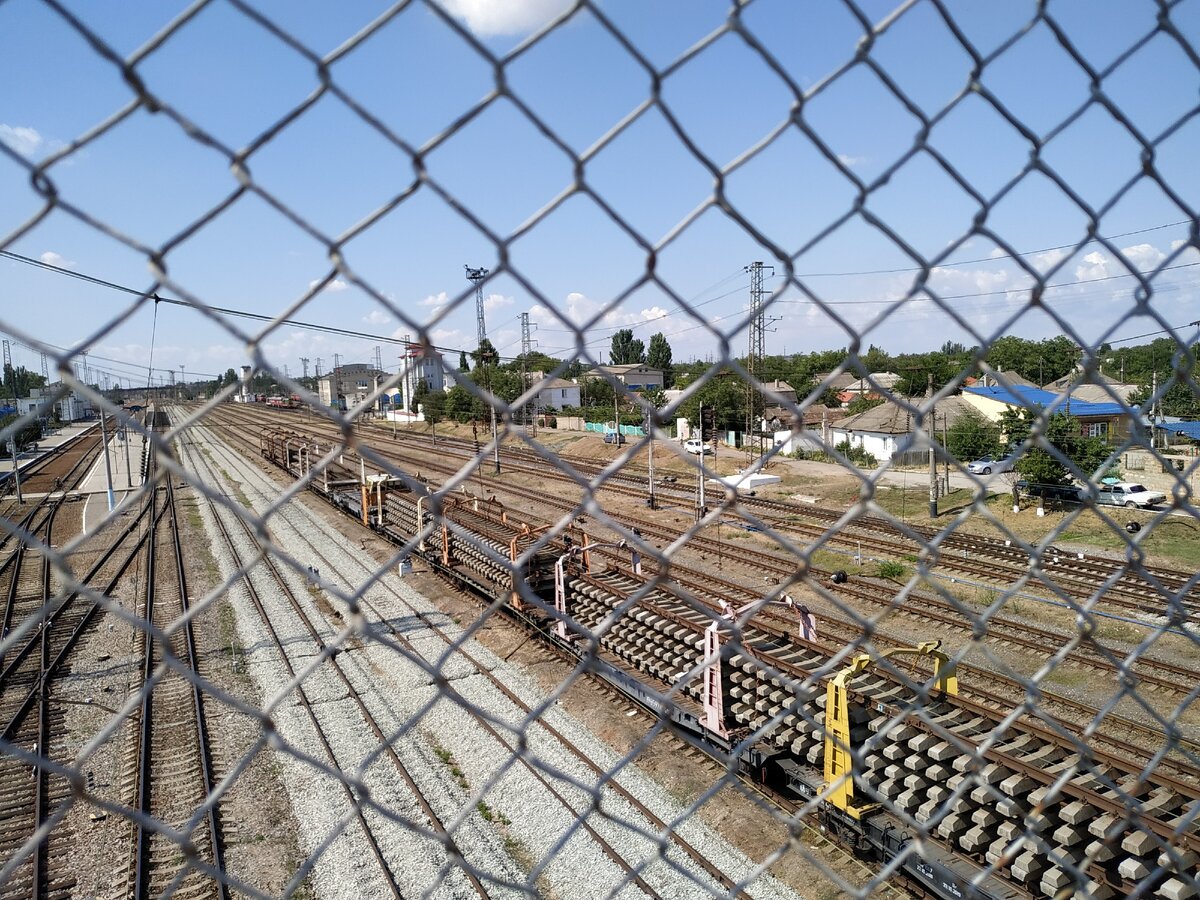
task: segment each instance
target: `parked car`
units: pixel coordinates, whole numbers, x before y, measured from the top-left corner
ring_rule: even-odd
[[[1166,501],[1166,495],[1162,492],[1149,490],[1141,484],[1125,482],[1121,482],[1113,484],[1102,484],[1097,487],[1097,502],[1102,505],[1122,506],[1132,508],[1145,508]]]
[[[692,454],[701,455],[715,453],[714,449],[710,443],[706,443],[698,439],[693,438],[686,441],[684,445],[685,451]]]
[[[604,442],[610,444],[615,444],[620,445],[625,443],[626,439],[623,433],[612,431],[608,431],[604,433]]]
[[[1033,497],[1041,497],[1045,499],[1067,502],[1081,502],[1082,498],[1081,489],[1074,485],[1050,484],[1030,483],[1023,479],[1015,483],[1018,491]]]
[[[968,463],[968,471],[975,475],[988,475],[1012,471],[1016,461],[1016,454],[1011,454],[997,458],[989,456]]]

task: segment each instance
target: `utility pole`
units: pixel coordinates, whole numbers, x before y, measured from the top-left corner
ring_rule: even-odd
[[[303,379],[307,387],[307,382],[309,370],[309,365],[310,359],[305,357],[301,357],[300,361],[302,365]]]
[[[934,406],[931,401],[926,421],[930,423],[926,430],[929,442],[929,513],[931,520],[938,517],[938,498],[935,441],[934,437],[936,425],[936,414]],[[933,392],[933,375],[931,370],[927,375],[927,396],[932,402]]]
[[[341,357],[340,353],[335,353],[333,357],[333,372],[336,378],[339,374],[341,363],[340,361]]]
[[[2,378],[3,382],[7,387],[9,378],[9,374],[12,370],[11,357],[11,345],[8,339],[2,340],[3,354],[3,369]],[[15,371],[12,386],[12,395],[15,401],[16,394],[15,379]]]
[[[321,357],[317,357],[315,360],[315,378],[319,380],[322,376],[322,363],[323,361]]]
[[[381,346],[377,344],[374,348],[375,362],[375,367],[378,372],[383,372],[382,365]]]
[[[90,373],[87,360],[88,354],[87,350],[81,351],[83,367],[83,382],[85,386],[90,384]]]
[[[47,385],[49,383],[49,377],[47,359],[46,355],[43,351],[41,354],[41,373]]]
[[[185,369],[184,364],[180,364],[180,386],[179,390],[180,394],[180,400],[184,399],[184,384],[186,380],[185,377]]]
[[[489,269],[483,267],[475,268],[464,264],[467,279],[475,285],[476,299],[477,325],[477,335],[479,345],[487,338],[482,284],[489,273]]]
[[[779,321],[779,317],[766,317],[763,305],[764,290],[763,285],[763,270],[768,268],[773,276],[774,269],[760,261],[756,261],[743,269],[751,275],[750,296],[751,317],[749,335],[749,345],[746,369],[751,377],[748,382],[747,423],[747,438],[749,439],[758,431],[759,448],[758,453],[762,455],[760,419],[759,413],[762,396],[758,386],[761,381],[763,361],[765,354],[765,333],[770,325]]]

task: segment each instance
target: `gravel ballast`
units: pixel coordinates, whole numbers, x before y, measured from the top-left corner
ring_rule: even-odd
[[[447,655],[448,642],[430,624],[457,642],[463,631],[427,598],[390,572],[379,575],[356,541],[330,528],[302,502],[291,501],[271,513],[266,523],[273,549],[293,560],[280,564],[301,607],[326,646],[342,648],[335,661],[321,651],[263,565],[256,565],[250,576],[333,749],[336,763],[329,762],[258,612],[240,582],[229,589],[249,667],[274,725],[284,782],[300,823],[302,850],[319,854],[311,877],[320,897],[390,895],[340,783],[329,772],[336,766],[369,801],[366,816],[405,895],[472,896],[475,892],[443,847],[332,667],[340,666],[460,850],[494,896],[530,892],[568,897],[642,896],[629,873],[608,858],[597,837],[612,847],[654,891],[667,898],[727,893],[623,797],[606,785],[540,722],[551,726],[661,819],[755,898],[796,897],[684,809],[669,794],[563,713],[527,675],[469,639],[460,654]],[[195,467],[197,482],[249,508],[258,517],[279,500],[280,486],[202,427],[193,427],[184,465]],[[212,509],[202,511],[224,579],[237,569],[214,524]],[[245,559],[255,551],[229,508],[219,510]],[[529,715],[482,675],[477,667],[491,671],[537,715]],[[309,565],[320,570],[319,579],[310,578]]]

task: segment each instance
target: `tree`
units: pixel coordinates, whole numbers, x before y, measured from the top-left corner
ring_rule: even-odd
[[[33,388],[45,386],[46,380],[42,375],[33,373],[23,366],[4,365],[3,380],[4,395],[13,398],[28,397]]]
[[[881,405],[885,402],[882,398],[872,397],[869,395],[861,395],[856,397],[848,404],[847,409],[850,414],[855,415],[864,412]]]
[[[458,369],[459,372],[464,373],[469,372],[469,366],[467,358],[467,354],[465,350],[461,350],[460,353],[460,357]]]
[[[427,423],[434,427],[445,418],[447,402],[447,394],[442,391],[429,391],[424,396],[422,403],[424,418]]]
[[[634,338],[632,329],[620,329],[613,335],[611,345],[611,364],[616,365],[636,364],[645,362],[645,347],[642,341]]]
[[[731,373],[718,375],[710,380],[694,395],[680,407],[679,414],[687,419],[694,426],[698,426],[700,421],[699,410],[702,403],[706,411],[713,410],[713,421],[716,428],[724,431],[744,429],[746,424],[747,392],[745,382]]]
[[[1080,420],[1063,412],[1056,412],[1049,417],[1042,430],[1043,439],[1062,455],[1085,477],[1089,477],[1102,466],[1109,455],[1109,449],[1102,439],[1083,435]],[[1049,451],[1036,444],[1025,451],[1015,465],[1015,471],[1032,484],[1055,485],[1070,484],[1074,473]],[[1001,415],[1001,425],[1011,446],[1028,440],[1040,415],[1040,410],[1020,409],[1008,409]]]
[[[9,458],[9,439],[15,440],[18,452],[35,442],[41,437],[41,424],[36,419],[27,423],[14,435],[10,435],[0,442],[0,457]],[[15,412],[0,418],[0,434],[11,427],[13,423],[17,421],[19,417]]]
[[[946,448],[958,461],[967,462],[986,456],[994,456],[1000,453],[1000,427],[989,421],[981,414],[973,410],[967,410],[947,429],[946,440]]]
[[[647,363],[650,367],[662,371],[664,387],[671,387],[673,383],[672,360],[672,349],[662,332],[652,335],[647,356]]]

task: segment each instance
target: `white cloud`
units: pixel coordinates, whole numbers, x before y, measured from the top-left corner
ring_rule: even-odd
[[[1069,251],[1065,249],[1054,249],[1042,253],[1036,254],[1030,259],[1034,269],[1040,274],[1045,274],[1060,263],[1063,259],[1067,257]]]
[[[1121,249],[1121,253],[1137,271],[1149,271],[1159,264],[1166,258],[1166,254],[1150,244],[1144,243]]]
[[[393,321],[391,316],[379,309],[375,309],[362,318],[362,321],[367,324],[376,325],[380,326],[389,324]]]
[[[0,124],[0,142],[5,144],[18,154],[31,159],[45,144],[45,140],[35,128],[24,126],[12,126],[5,124]]]
[[[489,313],[497,309],[510,306],[515,302],[513,298],[504,296],[500,294],[491,294],[484,298],[484,311]]]
[[[446,291],[442,291],[437,294],[428,296],[419,302],[420,306],[432,308],[436,311],[447,305],[450,298]]]
[[[1109,276],[1108,257],[1100,251],[1094,251],[1082,257],[1082,261],[1076,268],[1075,273],[1076,279],[1082,281],[1093,280]]]
[[[482,37],[523,33],[535,30],[566,10],[572,5],[572,0],[440,0],[442,7],[453,16],[459,19],[475,34]]]
[[[644,321],[653,321],[667,316],[669,311],[656,306],[650,308],[641,310],[640,315]]]
[[[61,268],[71,268],[75,265],[74,261],[68,260],[59,254],[53,251],[44,251],[38,258],[44,263]]]
[[[335,293],[347,290],[349,287],[348,283],[340,279],[336,278],[330,282],[322,289],[322,293]],[[309,283],[309,290],[313,290],[321,283],[321,279],[314,280]]]
[[[1166,258],[1166,254],[1152,245],[1144,243],[1124,248],[1120,251],[1124,261],[1115,260],[1108,253],[1097,250],[1084,256],[1081,264],[1076,267],[1076,279],[1083,281],[1094,280],[1112,276],[1129,274],[1131,270],[1143,272],[1151,270]]]
[[[855,156],[847,154],[838,154],[837,159],[842,165],[848,168],[855,168],[867,162],[867,157],[861,156]]]

